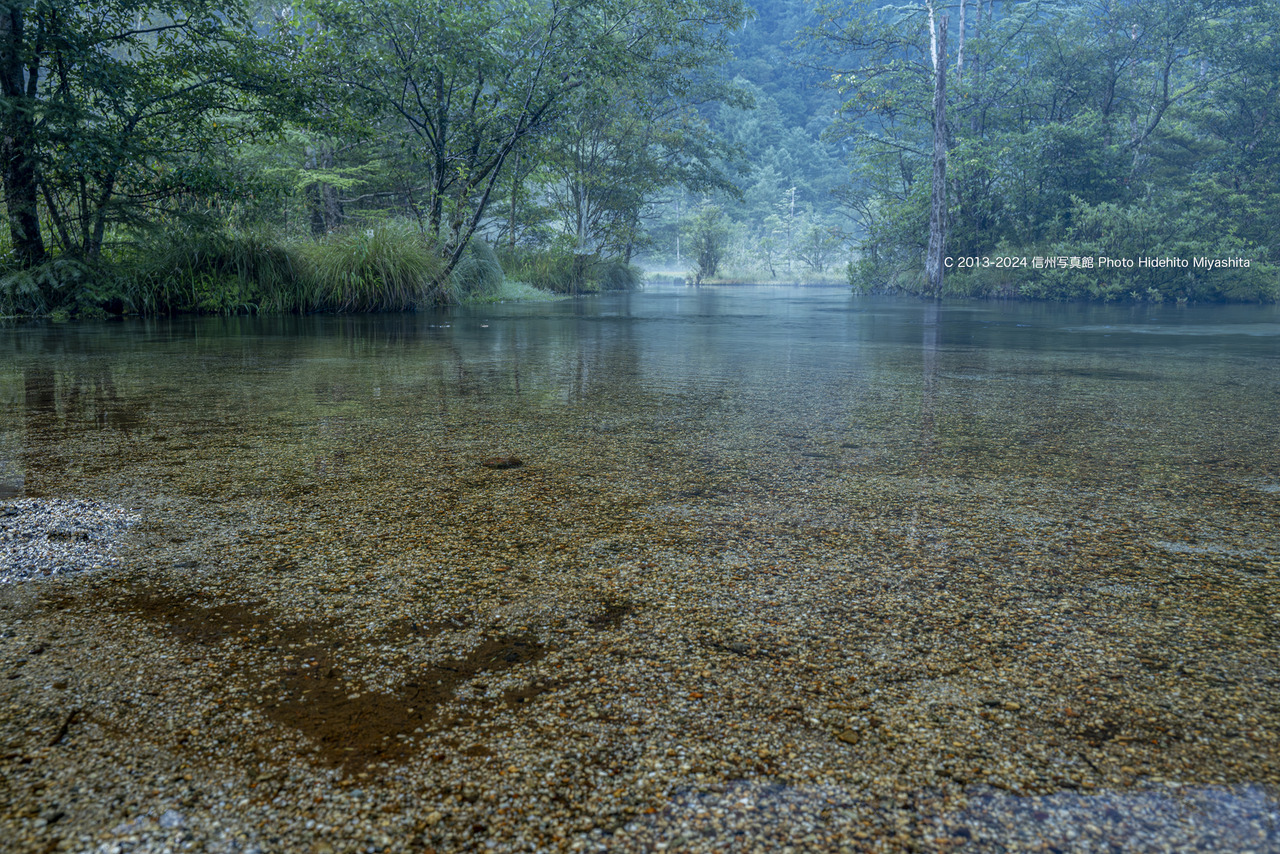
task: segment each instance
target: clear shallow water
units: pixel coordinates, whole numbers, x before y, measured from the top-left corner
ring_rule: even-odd
[[[280,438],[306,443],[351,422],[389,417],[420,428],[455,407],[518,417],[537,411],[560,411],[572,426],[594,417],[632,423],[673,417],[717,420],[725,432],[807,426],[834,438],[843,430],[894,430],[898,442],[1041,443],[1102,427],[1114,429],[1113,446],[1128,445],[1133,461],[1194,450],[1193,437],[1226,444],[1250,460],[1265,461],[1277,447],[1271,415],[1280,407],[1280,310],[1275,307],[1129,307],[979,303],[944,304],[939,310],[916,301],[853,297],[837,289],[657,288],[645,292],[535,305],[502,305],[405,316],[186,319],[14,328],[0,330],[0,488],[11,494],[38,494],[63,487],[60,469],[93,466],[94,460],[41,456],[59,441],[78,441],[95,433],[131,435],[237,424],[271,424]],[[1126,431],[1149,430],[1146,442],[1126,442]],[[1160,413],[1135,405],[1140,398],[1160,408]],[[1016,411],[992,411],[996,399]]]
[[[1024,829],[1040,819],[1017,798],[1098,784],[1097,794],[1063,795],[1037,810],[1075,822],[1099,796],[1157,777],[1201,786],[1191,792],[1246,792],[1270,818],[1270,789],[1203,788],[1275,782],[1274,708],[1280,567],[1280,315],[1275,307],[1116,307],[922,302],[849,296],[843,289],[671,289],[555,303],[468,308],[409,316],[192,319],[0,330],[0,486],[9,496],[82,497],[146,508],[151,516],[219,513],[226,526],[207,535],[158,536],[131,556],[186,583],[264,592],[292,586],[314,592],[305,606],[324,618],[419,619],[399,593],[440,588],[425,567],[502,570],[493,613],[537,628],[537,608],[582,594],[570,585],[538,587],[540,566],[567,554],[568,578],[614,572],[599,591],[623,589],[636,608],[619,630],[638,646],[646,632],[729,656],[775,708],[811,703],[759,664],[797,655],[843,686],[846,711],[875,684],[875,720],[832,718],[810,733],[833,779],[912,780],[920,787],[997,785],[1009,798],[972,798],[973,809]],[[517,477],[492,478],[479,460],[512,452],[527,461]],[[1208,828],[1228,826],[1230,810],[1205,810]],[[1159,799],[1153,826],[1177,810]],[[368,616],[374,598],[389,608],[387,617]]]
[[[1130,544],[1148,555],[1184,555],[1248,580],[1265,599],[1280,550],[1276,486],[1280,479],[1280,307],[1142,307],[964,302],[934,306],[914,300],[856,297],[841,289],[656,287],[648,291],[544,304],[515,304],[392,316],[186,319],[12,328],[0,333],[0,496],[93,497],[123,503],[167,495],[216,503],[358,501],[375,513],[384,487],[420,489],[434,476],[461,476],[488,455],[514,453],[569,478],[602,477],[633,492],[619,503],[641,517],[731,525],[752,512],[796,525],[901,531],[920,559],[944,565],[969,548],[971,558],[1008,559],[988,543],[994,530],[1028,553],[1089,553],[1094,534],[1125,524]],[[578,535],[593,540],[615,535],[604,521]],[[590,499],[568,498],[575,512],[590,513]]]
[[[956,303],[936,308],[916,301],[855,297],[837,289],[657,287],[649,291],[548,304],[487,306],[405,316],[186,319],[14,328],[0,332],[0,494],[42,496],[130,483],[144,489],[172,479],[213,496],[313,487],[342,466],[328,457],[361,447],[370,434],[388,433],[463,457],[481,451],[472,444],[509,436],[507,452],[573,448],[588,433],[672,445],[672,453],[701,455],[703,465],[734,467],[747,454],[768,454],[775,477],[805,478],[834,464],[969,479],[1066,477],[1065,487],[1150,485],[1182,467],[1210,466],[1222,481],[1271,495],[1278,481],[1276,412],[1280,409],[1280,310],[1273,306],[1153,307]],[[184,468],[195,459],[214,465],[218,477],[202,480]],[[120,454],[141,466],[138,479],[119,469]]]

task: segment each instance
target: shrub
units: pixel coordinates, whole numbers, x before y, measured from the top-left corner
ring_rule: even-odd
[[[687,231],[691,255],[696,259],[695,277],[698,282],[715,276],[719,268],[727,247],[729,232],[728,222],[719,207],[704,204],[693,217],[687,227]]]
[[[524,282],[540,290],[556,293],[573,293],[581,290],[575,279],[575,265],[572,253],[556,249],[545,249],[535,250],[523,247],[507,247],[499,252],[503,267],[509,278]]]
[[[597,254],[576,253],[561,247],[534,248],[524,247],[501,247],[498,252],[508,278],[524,282],[540,290],[561,294],[590,293],[611,290],[629,290],[642,285],[643,275],[639,268],[625,263],[619,259],[603,259]]]
[[[639,268],[627,264],[618,258],[601,262],[597,265],[592,277],[600,290],[608,291],[634,290],[642,284],[643,274]]]
[[[11,268],[0,274],[0,315],[10,317],[44,316],[56,311],[69,315],[93,314],[99,300],[108,298],[106,293],[115,280],[110,270],[103,265],[91,265],[74,258],[64,256],[55,258],[32,268]]]

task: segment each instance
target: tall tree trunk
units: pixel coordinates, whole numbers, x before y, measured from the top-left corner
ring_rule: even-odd
[[[116,178],[115,173],[110,173],[103,183],[103,190],[96,201],[92,232],[85,235],[84,257],[96,258],[101,255],[105,237],[105,229],[109,203],[113,195]]]
[[[943,15],[936,36],[934,104],[934,147],[929,240],[925,266],[927,290],[934,297],[941,297],[944,269],[947,206],[946,175],[947,154],[945,108],[946,49],[948,18]]]
[[[326,232],[333,231],[341,226],[344,214],[338,188],[330,183],[322,182],[321,187],[322,208]],[[321,167],[332,170],[334,166],[334,152],[332,144],[324,143],[321,148]]]
[[[962,84],[964,60],[966,36],[966,14],[967,0],[961,0],[959,13],[958,32],[957,71],[957,86]]]
[[[574,293],[586,290],[587,274],[591,259],[590,244],[590,223],[592,215],[593,195],[590,187],[580,181],[575,181],[573,196],[575,208],[575,246],[573,250],[572,280]],[[583,174],[580,166],[577,174]]]
[[[46,253],[41,231],[37,204],[39,185],[35,147],[35,108],[39,70],[38,60],[28,69],[23,68],[24,14],[29,0],[0,0],[0,93],[5,103],[0,118],[0,152],[11,243],[22,266],[32,266],[44,261]]]
[[[976,76],[976,95],[981,99],[984,76],[983,69],[983,58],[979,48],[975,47],[971,49],[970,61],[972,74]],[[976,138],[981,139],[984,128],[984,116],[985,106],[981,102],[971,106],[971,117],[970,124],[971,130]],[[983,0],[978,0],[976,5],[977,13],[974,28],[974,40],[980,39],[983,31]]]
[[[310,230],[313,236],[320,237],[326,233],[323,209],[323,202],[320,182],[314,182],[306,186],[305,192],[309,214]],[[315,147],[307,146],[305,153],[306,158],[304,168],[308,170],[314,170],[318,168],[318,157]]]
[[[339,227],[343,216],[342,204],[337,188],[330,183],[320,180],[307,186],[306,190],[311,231],[314,236],[322,236]],[[318,147],[308,146],[306,150],[306,159],[305,168],[309,170],[332,169],[334,165],[333,147],[326,143],[320,143]]]
[[[927,4],[928,22],[931,42],[930,47],[930,54],[934,70],[937,72],[939,65],[938,34],[938,29],[936,25],[935,10],[935,5],[934,0],[930,0]]]

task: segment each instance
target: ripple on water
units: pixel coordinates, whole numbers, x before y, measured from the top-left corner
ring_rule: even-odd
[[[1271,337],[1280,336],[1280,324],[1270,323],[1229,323],[1224,324],[1149,325],[1139,324],[1095,325],[1064,328],[1064,332],[1101,332],[1111,334],[1139,334],[1185,336],[1203,336],[1234,335],[1256,337]]]

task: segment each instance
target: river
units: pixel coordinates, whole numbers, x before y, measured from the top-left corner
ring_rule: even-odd
[[[98,652],[31,657],[26,669],[58,666],[95,677],[62,684],[118,732],[140,732],[160,764],[197,794],[286,765],[295,771],[277,793],[371,782],[374,768],[406,775],[379,808],[400,823],[385,846],[594,847],[641,851],[662,841],[688,851],[726,836],[817,851],[845,846],[1051,845],[1082,851],[1152,839],[1180,845],[1279,850],[1277,696],[1280,686],[1280,309],[1274,306],[1081,305],[917,300],[859,296],[834,288],[655,286],[640,292],[385,316],[169,319],[10,327],[0,331],[0,501],[85,499],[136,518],[102,571],[59,571],[5,592],[14,643],[90,634]],[[329,817],[260,804],[288,850],[349,842],[376,811],[334,795]],[[179,826],[206,845],[229,813],[160,800],[184,821],[137,826],[168,841]],[[230,739],[254,745],[252,759],[213,763],[191,783],[183,769]],[[87,807],[61,824],[98,840],[117,816]],[[278,658],[289,647],[329,668],[320,681]],[[161,699],[122,704],[135,679],[155,678]],[[415,687],[414,668],[439,668],[434,694]],[[12,699],[33,700],[28,676],[4,683]],[[190,673],[168,688],[176,648]],[[465,794],[476,779],[499,801]],[[125,749],[103,735],[102,757]],[[68,756],[66,774],[88,773]]]

